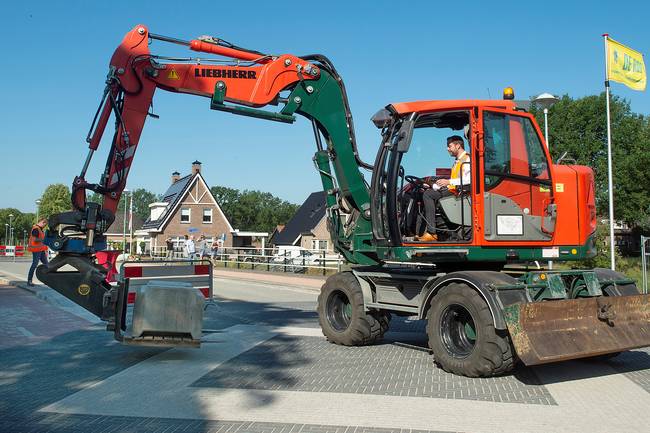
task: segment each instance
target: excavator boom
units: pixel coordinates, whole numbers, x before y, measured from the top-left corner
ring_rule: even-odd
[[[362,238],[370,239],[369,191],[358,168],[369,166],[359,160],[351,117],[342,81],[329,61],[323,56],[270,55],[238,47],[216,38],[204,37],[189,41],[151,34],[145,26],[138,25],[126,35],[112,56],[101,102],[87,138],[89,151],[81,172],[73,181],[72,190],[73,211],[51,216],[45,243],[59,254],[49,267],[41,267],[37,272],[39,279],[76,302],[83,304],[97,315],[108,317],[113,307],[108,299],[110,288],[103,280],[104,270],[95,264],[94,253],[106,248],[104,233],[114,220],[116,210],[138,147],[142,130],[150,111],[154,94],[157,89],[209,98],[211,109],[273,121],[292,123],[297,113],[311,120],[318,146],[314,161],[327,195],[329,225],[334,235],[335,248],[353,263],[377,264],[375,252],[368,241],[361,247],[352,244]],[[194,51],[230,57],[226,59],[174,59],[150,54],[149,40],[157,40],[186,46]],[[111,118],[115,121],[115,129],[104,170],[98,182],[93,184],[86,180],[86,173]],[[102,195],[102,203],[93,203],[86,200],[88,189]],[[266,111],[259,108],[279,104],[284,105],[279,112]],[[90,286],[90,294],[79,294],[79,285]],[[75,272],[60,272],[65,265],[74,266]],[[340,214],[346,212],[345,224]]]

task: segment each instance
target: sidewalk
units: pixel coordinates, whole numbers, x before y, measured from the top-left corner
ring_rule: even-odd
[[[7,284],[24,290],[32,293],[38,298],[63,310],[87,321],[91,323],[100,324],[105,323],[97,317],[84,309],[49,287],[41,284],[36,284],[30,287],[25,280],[10,278],[5,273],[0,271],[0,284]]]

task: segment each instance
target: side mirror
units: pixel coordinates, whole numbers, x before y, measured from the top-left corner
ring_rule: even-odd
[[[396,143],[397,149],[396,147],[397,152],[404,153],[408,151],[412,138],[414,125],[415,123],[414,116],[411,117],[403,122],[399,130],[395,136]]]

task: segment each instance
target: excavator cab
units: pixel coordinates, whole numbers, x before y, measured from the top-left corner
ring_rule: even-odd
[[[537,243],[541,246],[553,247],[557,210],[554,194],[550,157],[529,114],[515,109],[514,104],[502,107],[491,101],[428,101],[417,103],[393,104],[373,116],[374,123],[384,129],[384,143],[377,157],[372,189],[375,216],[374,229],[379,240],[386,240],[388,244],[412,249],[451,246],[478,247],[491,246],[508,247],[508,255],[490,257],[484,256],[484,260],[504,263],[521,258],[521,254],[512,245],[519,242]],[[424,198],[439,178],[449,179],[454,160],[445,147],[449,136],[464,136],[463,147],[469,158],[461,164],[469,166],[470,177],[456,177],[460,184],[452,191],[437,199],[434,211]],[[425,231],[434,231],[435,239],[421,240]],[[478,249],[470,248],[468,253],[479,253]]]
[[[378,199],[374,202],[382,208],[375,210],[384,217],[383,235],[395,245],[410,244],[416,246],[435,244],[439,245],[471,242],[473,238],[472,227],[472,197],[471,182],[462,181],[453,193],[448,193],[446,187],[441,188],[435,183],[439,179],[450,179],[454,158],[447,150],[447,138],[453,136],[463,136],[463,150],[472,156],[472,148],[476,146],[469,132],[472,114],[470,109],[453,109],[419,113],[412,113],[405,117],[393,114],[391,126],[387,126],[383,137],[391,146],[381,146],[376,163],[383,168],[375,171],[373,182],[373,192]],[[379,111],[373,118],[373,122],[378,126],[387,124],[391,110],[387,108]],[[428,193],[443,190],[443,197],[435,202],[435,208],[424,202]],[[429,227],[435,227],[436,240],[421,241],[423,233],[434,230]],[[468,164],[471,173],[473,162],[471,158],[462,165]]]
[[[438,242],[465,242],[471,240],[471,197],[470,184],[461,178],[461,184],[454,193],[447,193],[435,203],[435,207],[428,211],[425,196],[427,192],[446,191],[435,183],[439,179],[449,179],[454,158],[449,155],[446,145],[448,137],[459,136],[469,129],[470,112],[466,111],[443,111],[420,116],[414,125],[410,147],[401,158],[398,182],[397,197],[401,239],[405,242],[421,242],[420,238],[427,230],[427,226],[434,226]],[[467,153],[471,155],[471,143],[464,137],[463,147]],[[464,163],[471,166],[471,160]]]

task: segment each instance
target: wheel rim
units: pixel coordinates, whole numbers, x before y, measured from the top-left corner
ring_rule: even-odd
[[[352,306],[347,295],[343,292],[338,290],[331,293],[327,302],[327,318],[329,323],[335,331],[340,332],[346,331],[350,324],[352,316]]]
[[[475,346],[477,340],[475,323],[471,314],[464,306],[456,304],[451,304],[445,308],[441,317],[440,325],[439,329],[442,342],[449,354],[455,358],[463,359],[468,357],[472,352]]]

